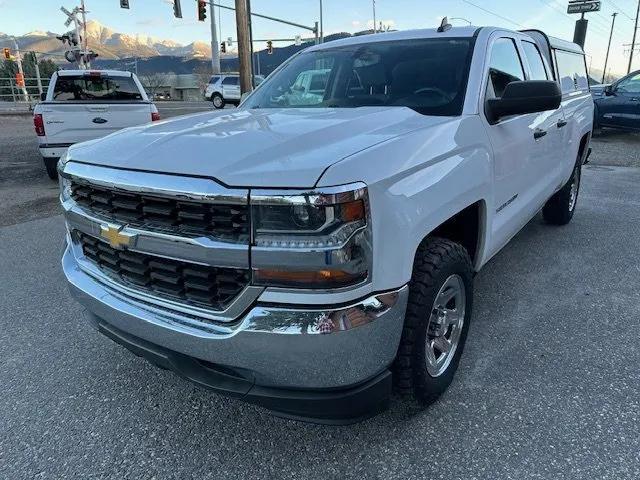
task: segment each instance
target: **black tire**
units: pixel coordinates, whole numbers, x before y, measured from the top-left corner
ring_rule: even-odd
[[[58,178],[57,168],[58,158],[43,158],[44,162],[47,173],[50,179],[55,180]]]
[[[216,93],[212,95],[211,100],[214,107],[214,108],[219,109],[223,109],[225,106],[225,101],[223,97],[218,93]]]
[[[461,245],[442,238],[431,238],[421,244],[415,256],[412,278],[409,287],[409,299],[400,346],[394,365],[394,383],[396,391],[401,394],[411,396],[420,403],[426,406],[434,402],[449,386],[457,369],[464,347],[472,314],[473,294],[473,267],[468,253]],[[452,351],[450,360],[444,371],[436,376],[429,373],[427,366],[427,341],[430,330],[431,317],[436,301],[436,297],[445,283],[453,276],[458,276],[465,290],[463,323],[456,348]]]
[[[574,214],[576,208],[580,186],[582,157],[581,156],[575,166],[570,178],[565,185],[548,200],[543,208],[543,217],[546,223],[553,225],[565,225],[570,222]]]

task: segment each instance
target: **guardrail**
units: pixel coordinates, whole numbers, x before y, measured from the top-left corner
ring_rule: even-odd
[[[40,101],[40,92],[46,92],[50,79],[41,79],[41,89],[38,83],[38,78],[25,78],[25,88],[27,93],[26,98],[22,87],[18,86],[14,77],[0,77],[0,102],[12,102],[15,104],[27,104],[32,105]]]

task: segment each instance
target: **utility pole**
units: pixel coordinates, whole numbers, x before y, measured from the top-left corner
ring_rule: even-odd
[[[11,37],[15,46],[18,71],[22,80],[22,85],[18,85],[16,86],[21,87],[23,94],[25,102],[29,102],[29,99],[24,79],[24,74],[21,56],[18,43],[15,37]]]
[[[236,22],[238,50],[240,85],[242,94],[251,92],[252,88],[252,64],[249,25],[249,16],[247,0],[235,0]]]
[[[211,34],[211,45],[212,55],[211,59],[212,63],[212,74],[219,74],[221,69],[220,62],[220,47],[218,41],[215,13],[215,8],[212,1],[210,4],[210,12]]]
[[[636,15],[632,42],[631,47],[629,63],[627,74],[631,73],[632,66],[635,46],[636,44],[636,39],[640,14],[640,0],[638,0],[638,3]]]
[[[615,12],[612,15],[612,23],[610,36],[607,50],[606,54],[604,67],[603,72],[602,82],[601,83],[605,84],[605,79],[608,62],[610,50],[614,29],[616,18],[618,14],[619,13]]]
[[[36,74],[37,85],[39,93],[39,95],[42,95],[43,91],[43,89],[40,72],[39,68],[38,59],[35,51],[32,51],[31,54],[34,61],[34,65]]]
[[[320,5],[320,43],[324,43],[323,21],[323,0],[320,0],[319,7]]]
[[[376,18],[376,5],[375,0],[372,0],[373,14],[373,32],[374,34],[377,33]]]

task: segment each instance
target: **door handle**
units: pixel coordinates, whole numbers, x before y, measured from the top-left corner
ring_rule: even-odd
[[[548,132],[545,130],[540,129],[536,129],[534,132],[534,139],[539,139],[547,135]]]
[[[632,102],[640,102],[640,98],[634,98],[636,97],[632,98],[629,100]]]
[[[557,127],[560,128],[566,127],[565,126],[569,123],[566,120],[560,119],[559,119],[557,123]]]

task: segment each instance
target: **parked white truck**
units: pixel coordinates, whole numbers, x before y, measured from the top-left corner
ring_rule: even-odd
[[[96,141],[72,146],[60,163],[61,199],[66,214],[67,244],[62,263],[71,290],[99,331],[150,361],[210,389],[267,407],[280,415],[322,422],[353,422],[386,407],[393,387],[427,406],[446,390],[458,366],[472,318],[473,277],[539,210],[550,225],[568,224],[576,207],[583,163],[588,156],[593,114],[583,52],[578,46],[537,33],[472,27],[396,32],[351,38],[311,47],[284,63],[234,111],[204,113],[125,130]],[[314,95],[307,106],[297,97],[293,106],[285,102],[302,72],[327,71],[321,101]]]
[[[34,125],[39,144],[39,148],[48,174],[53,180],[57,177],[56,164],[68,147],[76,143],[99,138],[124,128],[143,124],[160,119],[156,106],[149,100],[143,87],[134,73],[110,70],[61,70],[53,74],[47,91],[34,109]]]

